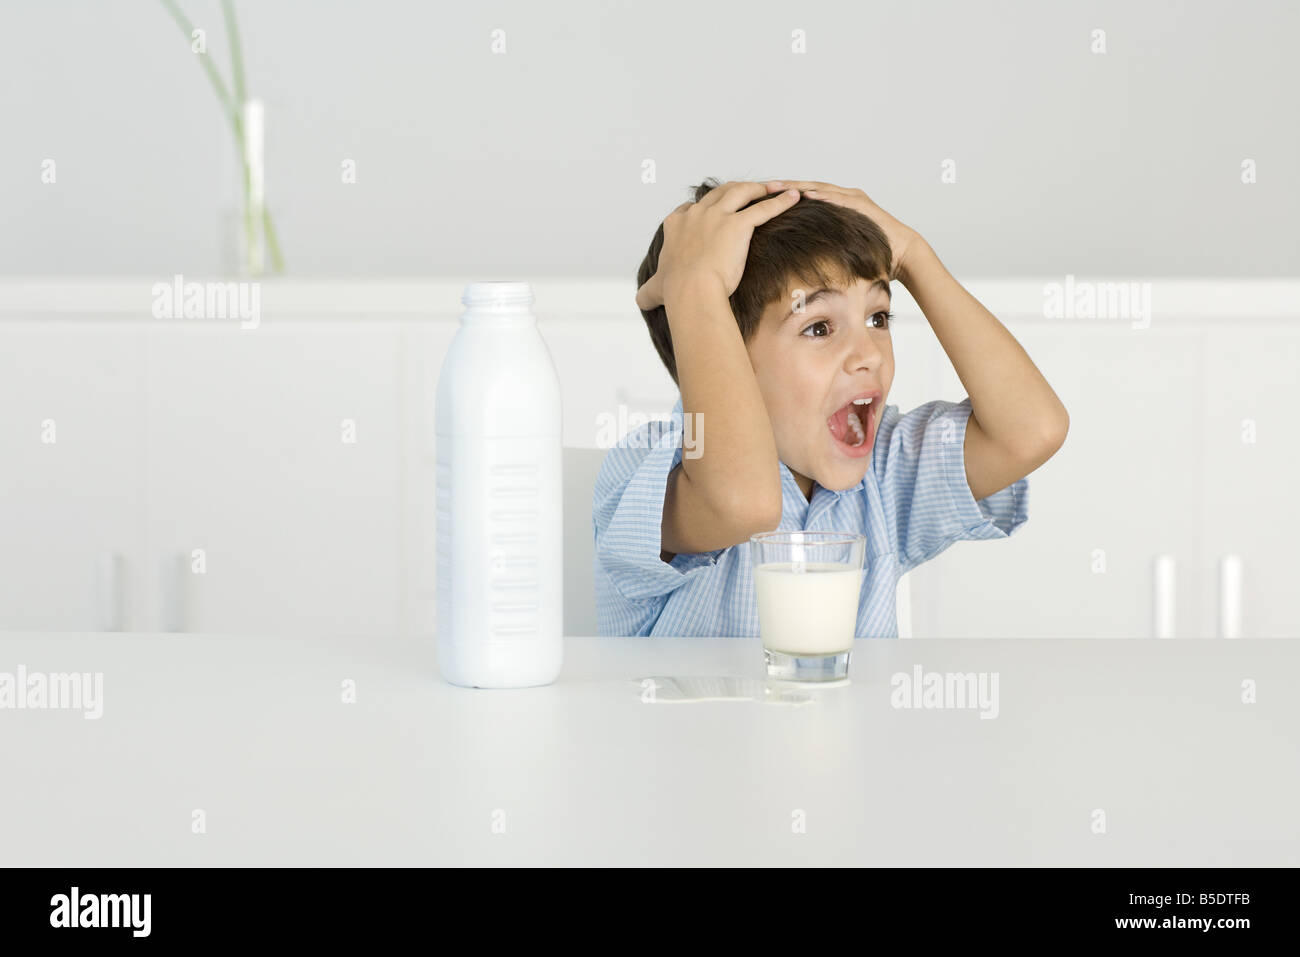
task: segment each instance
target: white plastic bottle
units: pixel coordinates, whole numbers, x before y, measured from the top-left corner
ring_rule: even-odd
[[[561,671],[563,651],[562,411],[559,378],[532,311],[533,291],[528,282],[474,282],[465,287],[460,325],[442,365],[436,392],[437,502],[436,636],[438,665],[445,680],[456,685],[485,688],[523,687],[550,684]]]

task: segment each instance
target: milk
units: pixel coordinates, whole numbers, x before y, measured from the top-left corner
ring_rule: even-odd
[[[851,650],[855,634],[860,592],[864,574],[862,569],[839,563],[809,562],[776,562],[759,565],[753,570],[763,646],[767,649],[795,656],[833,654]]]

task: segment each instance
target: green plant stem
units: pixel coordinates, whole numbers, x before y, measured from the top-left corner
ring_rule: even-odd
[[[241,45],[233,5],[231,0],[222,0],[222,5],[231,51],[232,73],[232,80],[236,102],[242,102],[245,98],[245,87]]]
[[[247,147],[242,112],[245,95],[245,81],[241,50],[233,7],[229,0],[221,0],[231,47],[232,77],[235,87],[235,98],[232,99],[210,58],[204,52],[200,62],[212,85],[221,107],[232,127],[239,152],[243,183],[246,242],[251,238],[252,222],[249,216],[247,199],[251,183],[251,173],[247,159]],[[284,263],[269,208],[263,206],[263,223],[268,247],[276,272],[284,272]],[[194,27],[173,0],[160,0],[187,39],[192,40]]]
[[[275,270],[282,273],[285,269],[275,229],[269,212],[264,206],[263,213],[264,227],[268,250],[270,253]]]

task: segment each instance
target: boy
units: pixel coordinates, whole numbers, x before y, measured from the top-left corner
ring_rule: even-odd
[[[1010,333],[948,273],[926,241],[858,191],[812,181],[709,182],[666,218],[639,270],[637,300],[657,351],[681,393],[670,424],[652,423],[624,437],[607,455],[595,484],[593,503],[598,630],[601,635],[759,636],[748,538],[762,530],[860,531],[869,540],[855,636],[896,637],[895,589],[900,576],[960,540],[1007,538],[1027,520],[1028,475],[1062,447],[1069,417],[1057,396]],[[885,403],[895,373],[889,326],[890,286],[895,278],[910,290],[969,393],[959,404],[935,399],[903,415]],[[683,450],[683,435],[699,442]]]

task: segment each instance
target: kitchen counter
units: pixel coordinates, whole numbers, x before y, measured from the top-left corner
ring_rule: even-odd
[[[136,634],[0,634],[0,680],[21,673],[103,673],[98,718],[76,709],[0,707],[0,847],[9,866],[450,865],[1300,865],[1300,643],[1285,641],[938,641],[858,640],[848,684],[791,698],[762,680],[761,646],[755,639],[566,639],[564,672],[553,686],[507,691],[454,688],[437,676],[432,639]],[[977,707],[894,707],[927,702],[900,685],[920,674],[985,674],[988,697]],[[668,701],[671,683],[646,677],[725,675],[749,679],[750,700]],[[1256,703],[1242,702],[1246,681],[1255,682]]]

